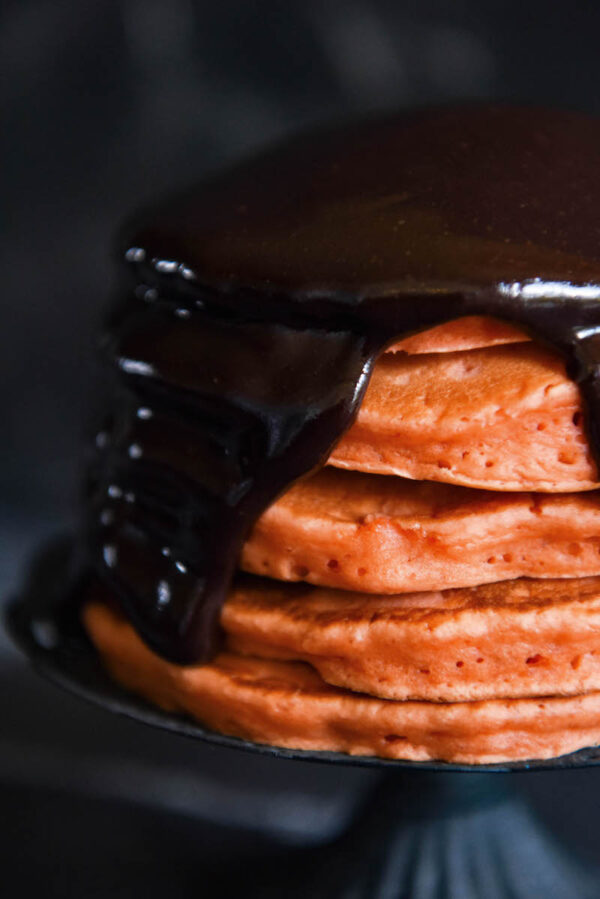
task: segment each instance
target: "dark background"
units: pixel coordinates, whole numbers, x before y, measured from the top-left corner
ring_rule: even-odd
[[[596,111],[600,105],[598,49],[600,3],[454,0],[224,2],[185,0],[16,0],[0,4],[0,101],[2,108],[2,197],[0,369],[3,459],[0,468],[0,584],[7,595],[15,588],[24,560],[42,536],[64,527],[73,519],[82,455],[82,436],[95,415],[98,376],[93,365],[95,330],[116,279],[110,244],[118,222],[142,201],[194,179],[260,145],[299,128],[355,113],[422,103],[491,97]],[[112,895],[129,895],[126,877],[153,871],[152,884],[171,883],[171,895],[188,895],[172,872],[203,871],[203,865],[271,844],[275,832],[294,842],[330,838],[374,777],[371,773],[321,769],[218,754],[111,719],[37,682],[5,641],[1,653],[0,746],[4,865],[25,872],[34,887],[43,878],[47,895],[108,895],[102,858],[110,860]],[[589,771],[520,777],[520,785],[563,839],[591,858],[600,775]],[[96,892],[89,892],[90,871],[95,871]],[[86,820],[84,832],[72,822]]]

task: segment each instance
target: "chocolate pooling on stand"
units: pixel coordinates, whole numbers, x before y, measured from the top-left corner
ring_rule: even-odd
[[[124,252],[133,280],[132,291],[112,318],[105,347],[119,375],[110,423],[97,439],[98,449],[89,476],[87,543],[93,566],[112,590],[141,637],[158,653],[181,664],[206,660],[218,649],[219,617],[247,533],[264,509],[295,481],[322,465],[355,416],[375,362],[386,346],[402,336],[466,315],[487,315],[515,323],[562,353],[584,396],[588,436],[598,462],[600,450],[600,122],[577,114],[495,106],[409,112],[291,141],[146,214],[127,230]]]

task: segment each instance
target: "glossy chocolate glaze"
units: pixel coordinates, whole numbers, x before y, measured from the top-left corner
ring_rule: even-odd
[[[246,534],[258,516],[289,484],[323,464],[336,441],[353,421],[376,358],[396,338],[463,315],[486,314],[517,323],[564,354],[585,398],[588,432],[598,461],[600,452],[600,123],[581,115],[529,109],[476,107],[407,113],[301,138],[256,158],[142,217],[127,229],[124,246],[134,290],[111,320],[106,351],[120,374],[112,423],[98,438],[99,449],[90,476],[90,548],[99,575],[110,584],[141,636],[160,654],[183,663],[208,659],[217,646],[219,614]]]

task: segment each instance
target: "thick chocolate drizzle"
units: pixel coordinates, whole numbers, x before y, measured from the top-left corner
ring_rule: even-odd
[[[477,107],[406,114],[290,142],[151,212],[127,230],[125,244],[134,290],[111,320],[106,350],[120,375],[112,422],[98,437],[98,451],[89,478],[89,544],[95,566],[114,591],[143,639],[160,654],[182,663],[206,660],[218,646],[218,619],[246,534],[262,511],[294,481],[323,464],[336,441],[352,423],[378,355],[396,338],[464,315],[483,314],[515,322],[563,353],[585,399],[589,437],[600,462],[600,123],[584,116],[527,109]]]

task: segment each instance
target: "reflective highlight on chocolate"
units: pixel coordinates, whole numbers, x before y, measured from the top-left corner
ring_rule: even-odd
[[[144,641],[165,657],[183,663],[207,660],[218,646],[220,609],[235,571],[242,543],[259,514],[291,484],[324,463],[333,446],[353,421],[377,356],[395,339],[464,315],[490,315],[516,323],[564,354],[586,403],[588,432],[596,459],[600,456],[600,123],[576,114],[498,107],[474,107],[409,113],[294,140],[145,215],[126,230],[124,255],[130,270],[133,289],[110,320],[105,349],[119,376],[112,419],[98,437],[89,477],[89,549],[94,567],[113,590]]]

